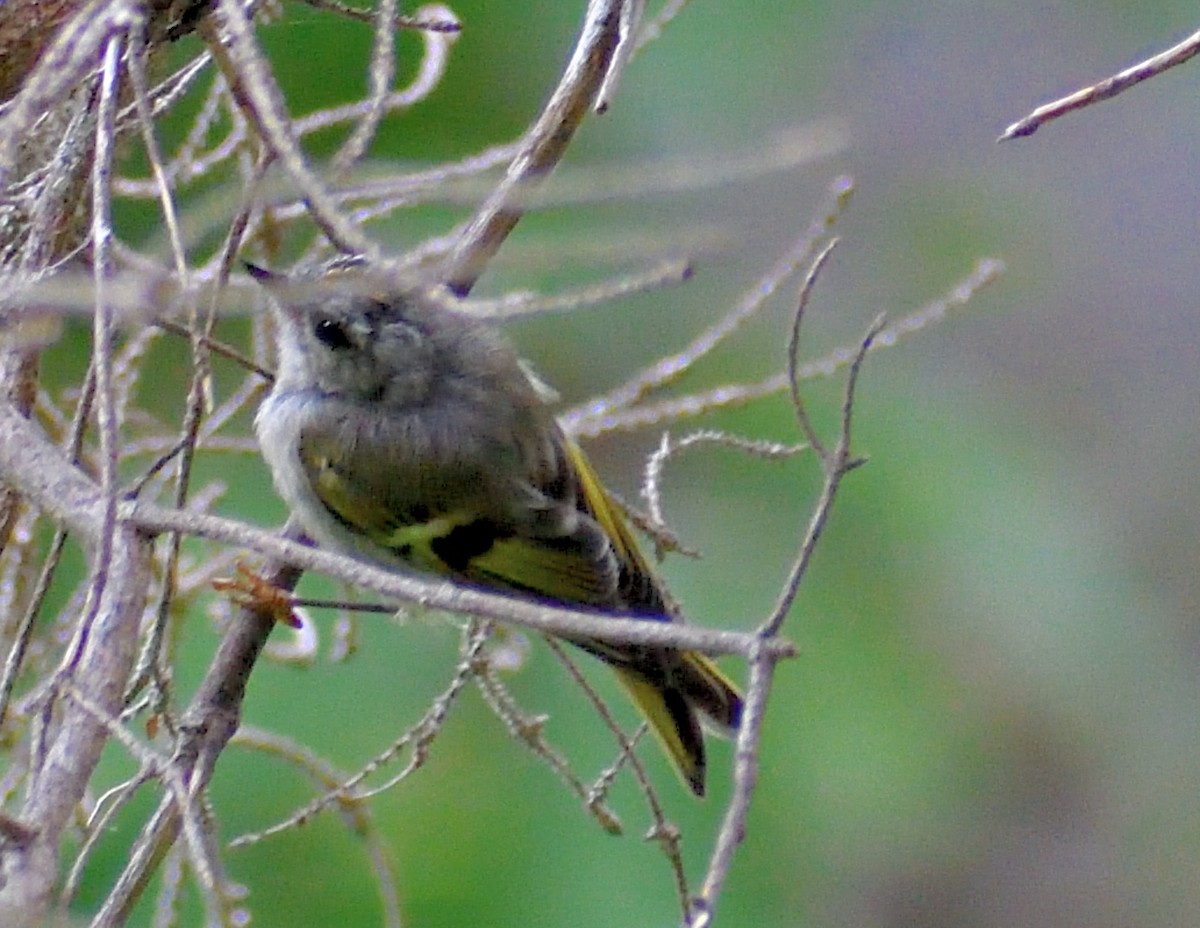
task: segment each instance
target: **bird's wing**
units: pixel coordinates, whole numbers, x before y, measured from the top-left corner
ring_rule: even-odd
[[[382,468],[366,466],[361,457],[366,451],[349,449],[341,437],[310,429],[302,435],[298,454],[313,491],[324,507],[351,532],[367,537],[379,549],[380,561],[405,563],[421,570],[458,577],[481,586],[505,589],[576,605],[612,607],[616,602],[620,568],[602,527],[570,499],[557,499],[546,487],[519,480],[487,493],[488,480],[464,481],[461,491],[451,490],[437,494],[405,492],[404,475],[392,473],[390,481],[377,477]],[[573,485],[573,480],[553,480],[553,486]]]

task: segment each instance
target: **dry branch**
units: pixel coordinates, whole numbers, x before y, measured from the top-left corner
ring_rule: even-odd
[[[1005,141],[1031,135],[1043,125],[1069,113],[1111,98],[1145,80],[1186,62],[1200,52],[1200,32],[1196,32],[1174,46],[1100,81],[1036,108],[1029,114],[1006,128],[997,141]]]

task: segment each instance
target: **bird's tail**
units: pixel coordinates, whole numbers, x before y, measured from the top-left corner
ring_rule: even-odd
[[[667,661],[664,674],[651,676],[627,667],[615,667],[619,681],[650,724],[651,729],[684,782],[698,796],[705,795],[706,773],[706,756],[700,715],[718,735],[729,736],[739,727],[742,710],[742,698],[736,686],[705,656],[692,652],[684,652]]]

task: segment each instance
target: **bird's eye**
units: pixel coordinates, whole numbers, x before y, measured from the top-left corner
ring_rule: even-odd
[[[333,319],[325,318],[317,321],[314,326],[313,333],[317,340],[329,348],[335,350],[349,349],[353,344],[344,325]]]

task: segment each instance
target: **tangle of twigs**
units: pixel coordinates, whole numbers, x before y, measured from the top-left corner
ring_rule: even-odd
[[[585,118],[612,105],[623,65],[660,34],[684,4],[671,1],[649,19],[640,0],[589,0],[573,55],[549,100],[521,138],[434,168],[371,178],[362,164],[382,124],[432,94],[446,72],[459,23],[451,8],[435,3],[404,17],[393,0],[364,11],[330,0],[311,1],[373,37],[363,100],[295,116],[258,38],[262,4],[246,0],[97,0],[37,5],[17,0],[0,5],[0,377],[0,743],[5,751],[0,811],[0,925],[30,927],[71,905],[97,847],[135,795],[154,790],[158,803],[129,846],[128,860],[91,917],[92,928],[120,927],[157,879],[157,909],[168,922],[188,884],[201,898],[207,924],[231,926],[246,919],[245,894],[227,878],[208,788],[216,763],[231,744],[283,759],[314,782],[318,794],[282,822],[237,839],[249,845],[331,808],[363,837],[389,926],[400,925],[398,889],[368,801],[423,768],[450,713],[472,683],[509,732],[555,773],[605,831],[621,831],[608,787],[627,770],[638,783],[654,838],[667,857],[684,924],[710,924],[744,830],[756,781],[764,713],[777,663],[796,654],[783,626],[846,475],[861,462],[850,446],[855,392],[867,353],[938,318],[997,275],[998,264],[983,263],[951,296],[889,326],[880,319],[849,349],[803,364],[800,328],[852,185],[839,178],[812,223],[721,320],[682,349],[562,419],[576,437],[680,420],[788,390],[803,444],[794,447],[705,430],[664,442],[647,467],[645,525],[661,546],[674,546],[660,497],[665,465],[682,449],[710,443],[767,458],[811,452],[824,481],[773,610],[751,629],[725,630],[597,616],[388,572],[308,545],[294,524],[275,534],[211,512],[225,488],[198,482],[197,453],[252,454],[243,415],[270,386],[270,340],[260,313],[250,319],[244,345],[219,340],[216,323],[250,291],[234,263],[244,251],[277,258],[283,240],[299,240],[304,263],[346,254],[391,269],[421,270],[456,296],[465,296],[529,208]],[[544,718],[521,707],[496,671],[512,658],[511,628],[611,642],[665,645],[742,658],[749,670],[744,720],[737,737],[731,794],[698,891],[691,890],[678,835],[636,753],[641,732],[627,733],[561,649],[555,651],[613,737],[615,760],[599,774],[584,776],[544,734]],[[297,625],[292,653],[310,661],[318,650],[314,629],[289,596],[303,571],[316,571],[386,599],[466,616],[458,661],[422,716],[352,774],[285,736],[241,724],[247,684],[279,621]],[[667,400],[656,394],[706,358],[803,270],[783,375]],[[212,601],[210,583],[248,551],[257,556],[262,595],[220,607],[221,639],[198,687],[184,704],[172,678],[181,621]],[[496,317],[591,305],[685,281],[692,261],[665,250],[624,274],[558,295],[517,294],[467,308]],[[402,255],[387,255],[368,224],[431,198],[463,199],[464,179],[488,186],[466,221]],[[178,424],[169,424],[137,403],[150,357],[164,336],[186,337],[191,367]],[[73,312],[92,320],[89,364],[68,391],[52,391],[39,380],[39,358]],[[156,202],[168,256],[138,251],[118,236],[113,216],[117,198]],[[809,421],[800,389],[806,377],[845,371],[838,433],[824,440]],[[772,170],[829,152],[835,136],[821,132],[747,159],[747,171]],[[71,540],[87,553],[87,572],[58,608],[47,605]],[[164,150],[157,120],[190,94],[198,102],[191,124],[174,151]],[[417,30],[422,57],[408,86],[394,87],[397,29]],[[119,783],[96,782],[100,753],[111,742],[136,768]],[[327,165],[315,163],[302,144],[310,134],[341,127],[347,133]],[[201,46],[191,60],[163,78],[163,50],[185,37]],[[188,200],[187,223],[180,196],[192,183],[224,180],[220,201]],[[122,176],[121,149],[136,146],[148,166],[146,176]],[[241,365],[240,382],[218,384],[217,361]],[[71,835],[78,838],[66,875],[58,868]],[[196,226],[212,244],[207,254],[194,243]],[[341,651],[352,651],[353,631],[344,631]]]

